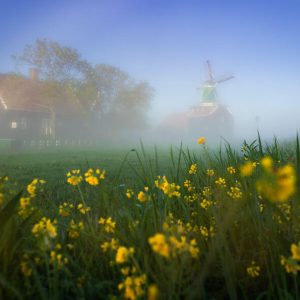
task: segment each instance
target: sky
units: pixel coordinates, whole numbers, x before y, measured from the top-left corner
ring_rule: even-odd
[[[156,90],[149,114],[153,124],[157,124],[168,114],[187,110],[200,102],[200,93],[198,88],[206,77],[205,60],[210,59],[216,77],[228,74],[236,76],[235,78],[218,86],[219,101],[227,106],[234,116],[239,134],[254,132],[257,127],[265,134],[292,135],[300,128],[300,75],[300,0],[200,0],[196,1],[188,0],[92,0],[81,1],[47,0],[40,1],[26,0],[0,0],[0,73],[16,71],[11,55],[21,53],[25,45],[34,43],[37,38],[45,38],[76,49],[86,59],[94,63],[109,63],[126,71],[137,80],[146,80]]]

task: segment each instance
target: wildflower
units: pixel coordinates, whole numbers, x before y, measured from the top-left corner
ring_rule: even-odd
[[[79,169],[77,170],[72,170],[72,171],[67,173],[67,182],[72,185],[74,186],[79,185],[82,181],[83,179],[81,175],[80,176],[80,171]]]
[[[203,199],[200,203],[200,207],[206,210],[213,205],[213,202],[209,200],[205,199]]]
[[[199,230],[200,230],[201,235],[207,240],[209,236],[209,229],[205,226],[200,226]]]
[[[101,217],[98,222],[99,224],[104,225],[104,230],[108,233],[113,233],[115,232],[116,222],[110,217],[106,219]]]
[[[195,190],[195,187],[193,186],[191,181],[189,180],[185,180],[184,183],[184,187],[187,188],[188,192],[193,192],[191,191]]]
[[[87,213],[92,209],[89,207],[84,206],[82,203],[79,203],[77,206],[77,208],[81,214],[85,215]]]
[[[64,217],[68,217],[70,215],[71,211],[74,207],[74,205],[73,204],[69,204],[65,202],[64,203],[59,205],[59,215],[63,216]]]
[[[96,174],[99,176],[97,177],[101,180],[106,178],[105,177],[106,171],[104,170],[102,170],[98,168],[97,170],[96,168]]]
[[[101,248],[103,252],[107,252],[109,249],[116,250],[118,246],[118,242],[113,238],[112,239],[110,242],[105,242],[100,245],[100,249]]]
[[[19,201],[19,208],[18,213],[21,217],[25,218],[29,216],[34,210],[34,208],[30,206],[31,200],[31,198],[29,197],[21,197]]]
[[[271,157],[269,156],[265,156],[267,157],[263,157],[261,160],[261,164],[265,171],[271,171],[273,166],[273,161]]]
[[[197,164],[193,164],[190,166],[189,173],[189,174],[194,175],[192,174],[196,174],[197,170]]]
[[[227,192],[228,195],[232,198],[236,200],[238,200],[242,198],[242,193],[239,187],[230,187],[230,191]]]
[[[134,248],[130,247],[131,248],[127,248],[123,246],[120,246],[117,251],[115,261],[116,259],[116,263],[121,264],[127,262],[130,255],[134,253]]]
[[[56,220],[52,221],[51,220],[46,218],[47,217],[43,217],[40,221],[33,226],[32,231],[32,232],[37,238],[42,236],[46,236],[53,239],[54,238],[57,236],[57,229],[55,225],[56,224]]]
[[[85,178],[85,181],[91,185],[95,186],[99,184],[99,179],[97,177],[93,176],[89,176]]]
[[[288,259],[283,256],[281,256],[281,264],[285,269],[287,273],[290,273],[297,274],[297,273],[300,269],[300,267],[295,260],[291,257],[288,258]]]
[[[295,261],[296,260],[300,261],[300,243],[297,244],[299,245],[293,244],[291,245],[291,249],[292,257]]]
[[[148,292],[147,299],[150,300],[154,300],[158,299],[159,290],[158,289],[157,285],[153,284],[151,284],[148,288]]]
[[[190,242],[190,244],[188,246],[188,250],[190,254],[193,258],[197,258],[199,255],[199,250],[197,246],[196,240],[194,239],[193,238]]]
[[[145,292],[144,291],[143,286],[146,284],[147,278],[145,274],[143,274],[139,276],[127,276],[123,282],[118,285],[118,289],[121,290],[119,291],[124,290],[124,295],[122,296],[126,299],[135,300],[143,296]]]
[[[226,182],[225,178],[219,177],[215,182],[216,184],[222,187],[226,187]]]
[[[32,270],[29,265],[27,261],[23,260],[25,261],[21,261],[20,266],[21,273],[26,277],[30,277],[32,274]]]
[[[90,168],[84,175],[85,177],[85,181],[91,185],[95,186],[99,184],[100,180],[103,180],[105,178],[105,174],[106,172],[99,169],[96,169],[96,171]]]
[[[56,264],[60,267],[61,267],[66,264],[68,263],[68,258],[64,257],[62,254],[55,252],[57,251],[52,250],[50,253],[50,261],[52,264]]]
[[[83,222],[79,222],[77,223],[73,220],[71,220],[69,226],[68,231],[68,235],[70,238],[75,239],[79,237],[80,236],[80,232],[84,229],[84,225]]]
[[[44,184],[47,181],[37,179],[36,177],[35,179],[33,179],[31,183],[27,186],[27,192],[29,193],[30,197],[34,197],[36,196],[37,186]]]
[[[206,173],[208,175],[206,176],[213,177],[215,173],[213,169],[207,169]]]
[[[251,176],[253,172],[256,165],[256,164],[250,161],[248,161],[240,167],[240,172],[241,176],[246,177]]]
[[[205,143],[206,141],[205,137],[200,137],[197,142],[199,143],[197,144],[201,144],[200,145]]]
[[[295,192],[296,188],[296,176],[294,168],[290,165],[286,165],[269,174],[268,173],[268,177],[264,177],[257,181],[256,186],[258,192],[266,198],[272,201],[276,201],[281,202],[287,201]]]
[[[254,262],[256,261],[252,261],[250,265],[246,268],[246,271],[249,276],[254,278],[259,276],[260,274],[260,267]]]
[[[126,195],[128,199],[132,198],[133,194],[134,196],[134,191],[131,189],[127,189],[126,194]]]
[[[149,197],[145,192],[141,191],[138,193],[137,199],[142,203],[143,203],[149,200]]]
[[[227,168],[227,172],[231,174],[232,174],[236,173],[236,169],[234,167],[230,166],[228,167]]]
[[[203,196],[206,197],[210,197],[212,194],[211,189],[208,187],[204,187],[203,191],[202,192]]]
[[[158,233],[148,239],[148,241],[153,251],[159,254],[164,257],[169,258],[170,254],[170,249],[168,243],[167,243],[165,235],[160,233]]]
[[[169,198],[173,197],[177,197],[177,199],[181,195],[179,191],[180,190],[180,186],[175,184],[176,183],[169,183],[165,175],[161,178],[159,175],[158,178],[155,182],[155,186],[162,190],[164,194],[166,194]]]

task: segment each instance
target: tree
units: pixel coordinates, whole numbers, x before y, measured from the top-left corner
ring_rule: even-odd
[[[132,129],[132,128],[145,126],[145,114],[149,108],[150,102],[153,96],[153,88],[150,87],[148,83],[144,81],[138,82],[134,80],[125,72],[116,67],[105,64],[100,64],[95,66],[92,73],[90,74],[89,81],[94,83],[99,94],[99,96],[94,102],[92,110],[98,114],[99,119],[107,124],[116,131],[122,128]]]
[[[43,106],[48,109],[51,115],[51,125],[53,138],[56,138],[56,117],[58,111],[62,112],[64,109],[69,110],[70,106],[77,107],[77,111],[82,111],[80,100],[77,94],[78,90],[77,88],[78,82],[82,82],[91,69],[91,68],[87,61],[83,60],[78,52],[74,49],[62,46],[55,42],[44,39],[42,40],[38,39],[33,45],[27,45],[20,56],[12,56],[18,64],[26,65],[30,67],[38,70],[41,99],[39,105]]]
[[[57,112],[62,110],[64,104],[70,103],[82,113],[93,115],[103,127],[104,124],[116,132],[123,128],[133,128],[137,126],[141,127],[145,124],[146,116],[146,112],[153,94],[152,88],[145,82],[137,82],[130,77],[127,73],[113,66],[105,64],[92,65],[87,61],[74,49],[60,45],[56,42],[38,39],[35,44],[26,46],[20,56],[14,56],[15,61],[19,64],[26,65],[39,71],[40,78],[42,105],[49,108],[51,115],[53,134],[55,138],[56,116]]]
[[[62,46],[56,42],[43,39],[37,39],[34,45],[26,45],[21,55],[14,55],[13,58],[17,63],[30,65],[28,66],[38,69],[41,80],[44,80],[64,82],[76,79],[82,79],[91,69],[91,67],[87,61],[82,59],[80,54],[73,48]]]

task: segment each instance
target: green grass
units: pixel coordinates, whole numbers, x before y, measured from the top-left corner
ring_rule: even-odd
[[[299,204],[300,198],[297,190],[283,205],[258,193],[256,184],[260,179],[273,175],[283,166],[292,163],[299,179],[299,143],[281,144],[276,140],[268,144],[263,144],[259,136],[257,140],[243,145],[243,152],[228,145],[214,150],[200,146],[193,150],[180,146],[168,150],[146,149],[142,145],[137,149],[129,149],[37,151],[0,154],[0,175],[7,175],[10,180],[1,182],[0,191],[6,197],[0,208],[0,299],[124,299],[124,290],[117,288],[129,275],[122,274],[122,267],[136,268],[130,276],[135,278],[145,274],[147,278],[131,295],[146,299],[148,287],[154,284],[159,290],[159,299],[298,299],[299,279],[297,275],[288,274],[280,262],[281,256],[290,257],[290,245],[300,241]],[[83,174],[88,169],[98,167],[107,171],[107,177],[96,186],[91,186],[84,182],[78,186],[72,186],[66,183],[66,172],[80,168]],[[259,162],[265,155],[272,156],[275,166],[271,175],[258,165],[250,177],[241,177],[238,169],[246,161]],[[26,187],[34,178],[45,179],[47,184],[38,185],[36,196],[32,198],[27,209],[34,209],[24,217],[18,215],[21,194],[28,197]],[[118,241],[119,246],[133,247],[134,251],[122,265],[116,262],[116,248],[105,252],[99,247],[113,238]],[[44,216],[52,220],[56,219],[57,236],[51,238],[45,233],[39,237],[32,235],[32,229]],[[165,234],[169,251],[169,257],[165,257],[152,249],[148,239],[158,233]],[[166,175],[169,182],[180,186],[180,197],[168,197],[168,191],[158,188],[155,184],[158,175]],[[69,236],[71,220],[84,223],[84,228],[75,239]],[[99,217],[110,218],[116,222],[115,232],[106,232],[104,226],[98,223]],[[60,216],[58,206],[64,202],[75,205],[68,216]],[[68,263],[61,266],[56,262],[51,261],[51,250],[68,259]],[[253,261],[260,267],[259,276],[252,278],[246,271]],[[231,187],[238,187],[242,193],[241,199],[233,199],[228,193]],[[141,190],[148,194],[148,201],[141,203],[136,197]],[[199,252],[198,257],[192,255],[189,246],[193,239]],[[82,215],[76,207],[80,203],[92,209]],[[220,176],[226,180],[226,188],[214,183]],[[207,210],[200,206],[204,199],[211,201],[212,205]],[[197,163],[197,173],[189,174],[189,167]],[[135,195],[129,200],[126,195],[127,189],[132,189]],[[238,171],[234,174],[228,174],[227,166],[232,166]],[[188,179],[193,187],[189,192],[183,183]],[[207,176],[206,169],[214,169],[214,177]],[[21,267],[22,262],[30,272],[27,277]],[[182,242],[177,248],[169,238]],[[205,186],[210,188],[210,195],[204,195]],[[61,249],[56,248],[57,243],[61,245]],[[298,260],[291,260],[297,266]],[[206,228],[209,235],[204,234]]]

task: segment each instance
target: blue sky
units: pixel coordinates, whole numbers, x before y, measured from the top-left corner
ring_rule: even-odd
[[[200,96],[197,90],[205,76],[204,63],[206,59],[211,59],[216,75],[233,74],[236,78],[219,86],[220,101],[228,105],[242,129],[258,115],[269,131],[280,131],[282,127],[293,129],[300,128],[297,114],[299,110],[300,80],[299,72],[300,68],[300,0],[241,0],[237,1],[215,0],[182,1],[150,0],[65,1],[0,0],[0,73],[16,70],[10,55],[20,53],[25,45],[33,43],[37,38],[46,38],[77,49],[83,57],[95,63],[109,63],[125,70],[136,79],[147,80],[156,90],[151,110],[152,119],[157,121],[170,112],[185,110],[199,102]]]

